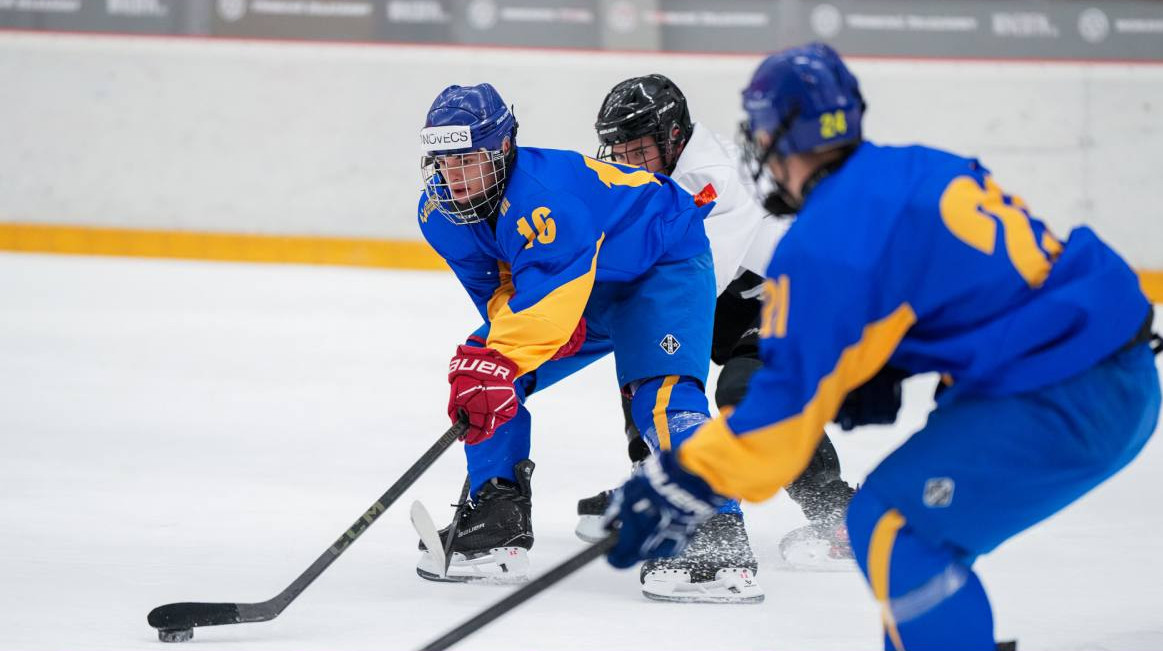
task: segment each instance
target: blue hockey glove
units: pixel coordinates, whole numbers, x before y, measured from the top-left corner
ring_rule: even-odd
[[[715,493],[705,481],[681,468],[673,453],[668,451],[647,458],[639,469],[614,495],[605,515],[608,528],[618,527],[618,542],[606,557],[612,566],[627,569],[648,558],[672,556],[681,552],[697,526],[714,515],[727,499]]]

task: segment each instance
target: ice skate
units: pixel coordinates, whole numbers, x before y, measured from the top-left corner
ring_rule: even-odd
[[[605,514],[613,494],[613,490],[605,490],[595,495],[587,498],[579,499],[577,507],[578,520],[575,530],[575,535],[581,540],[588,543],[596,543],[602,540],[610,533],[605,524]],[[631,436],[628,451],[631,462],[631,475],[639,468],[651,452],[644,440],[637,435],[637,431],[627,414],[627,426],[628,432]],[[628,403],[624,403],[624,409],[629,409]]]
[[[517,483],[499,479],[492,479],[479,489],[474,500],[466,506],[457,525],[447,574],[442,577],[443,571],[438,556],[428,552],[423,542],[419,543],[422,555],[417,567],[417,574],[424,579],[446,582],[520,583],[529,580],[529,552],[534,540],[531,524],[530,478],[534,463],[525,459],[516,466]],[[446,544],[451,526],[439,531],[440,541]]]
[[[857,570],[846,527],[841,519],[830,523],[809,524],[793,530],[784,536],[779,545],[781,555],[788,566],[794,569],[813,571],[850,571]]]
[[[758,564],[751,549],[741,514],[721,513],[699,526],[686,549],[679,556],[649,560],[642,565],[641,576],[643,594],[648,598],[661,601],[696,603],[758,603],[764,600],[764,592],[757,580]]]
[[[578,522],[575,528],[575,533],[578,538],[587,543],[597,543],[609,535],[609,531],[606,527],[604,515],[611,499],[612,491],[607,490],[590,497],[579,500],[577,508],[578,516]]]
[[[825,438],[808,468],[814,472],[806,472],[795,482],[787,487],[788,494],[801,507],[810,524],[791,530],[780,542],[779,548],[786,568],[811,571],[851,571],[857,569],[851,548],[845,521],[846,512],[855,490],[839,476],[839,461],[831,444]]]

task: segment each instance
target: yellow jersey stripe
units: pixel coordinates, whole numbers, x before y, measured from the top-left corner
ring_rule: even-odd
[[[597,240],[589,271],[575,279],[565,283],[550,292],[536,304],[517,312],[510,310],[509,301],[514,294],[511,275],[507,278],[502,277],[502,286],[496,291],[487,308],[491,323],[487,346],[503,354],[518,366],[518,374],[523,375],[535,369],[548,360],[566,343],[575,330],[590,296],[596,277],[598,256],[605,236],[604,232]]]
[[[665,377],[656,395],[656,401],[653,411],[653,421],[661,449],[665,451],[671,449],[669,426],[667,414],[673,388],[679,379],[678,375],[670,375]]]
[[[893,643],[896,651],[905,651],[891,607],[891,600],[889,590],[890,564],[892,552],[898,532],[905,525],[905,518],[894,508],[885,513],[878,521],[873,531],[868,552],[867,564],[870,583],[876,599],[880,603],[885,631]]]
[[[515,287],[512,281],[511,267],[507,262],[497,260],[499,285],[486,305],[486,311],[491,323],[500,314],[502,307],[507,307],[507,303],[515,293]]]
[[[887,317],[865,326],[860,340],[844,349],[834,369],[819,381],[816,391],[800,413],[769,426],[736,435],[730,429],[723,414],[702,427],[680,447],[678,453],[681,464],[704,479],[718,494],[758,502],[770,498],[782,487],[794,480],[803,471],[822,437],[824,425],[834,417],[848,392],[866,382],[882,368],[908,330],[916,321],[916,316],[909,303],[903,303]]]
[[[1157,304],[1163,304],[1163,271],[1149,271],[1143,270],[1138,272],[1141,289],[1151,302]]]

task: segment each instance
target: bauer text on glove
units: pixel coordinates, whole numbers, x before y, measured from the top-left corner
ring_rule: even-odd
[[[454,423],[462,410],[467,415],[469,427],[464,437],[467,444],[476,444],[491,437],[499,427],[516,415],[519,406],[514,384],[517,374],[517,365],[500,353],[492,349],[461,345],[450,362],[449,373],[450,394],[447,413]]]

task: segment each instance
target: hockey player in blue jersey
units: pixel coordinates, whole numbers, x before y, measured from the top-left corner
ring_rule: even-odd
[[[465,439],[471,502],[455,526],[448,580],[521,580],[528,575],[527,551],[533,543],[530,496],[530,416],[524,400],[606,354],[614,353],[618,385],[628,392],[639,428],[655,430],[666,446],[684,440],[709,414],[703,386],[708,372],[716,284],[703,220],[713,204],[697,206],[692,196],[664,175],[589,158],[575,152],[518,146],[516,118],[491,84],[447,87],[433,102],[422,131],[424,184],[418,207],[419,226],[430,245],[447,261],[485,321],[455,352],[449,369],[449,416],[468,415],[470,427]],[[423,578],[442,579],[431,554],[424,554],[417,571]]]
[[[833,49],[817,44],[773,54],[760,65],[743,94],[752,163],[776,187],[777,200],[798,210],[798,218],[778,247],[767,271],[760,348],[763,364],[736,410],[709,422],[673,451],[654,456],[617,493],[608,515],[620,521],[619,539],[608,560],[618,567],[679,550],[692,529],[728,498],[766,500],[800,473],[844,396],[887,364],[915,373],[941,372],[945,388],[926,424],[873,470],[850,504],[847,521],[854,554],[882,610],[886,649],[994,650],[992,608],[973,566],[976,558],[1065,507],[1131,462],[1155,429],[1160,409],[1160,381],[1149,343],[1152,311],[1128,265],[1087,227],[1078,227],[1061,241],[977,161],[921,146],[885,147],[861,139],[864,103],[856,80]]]

